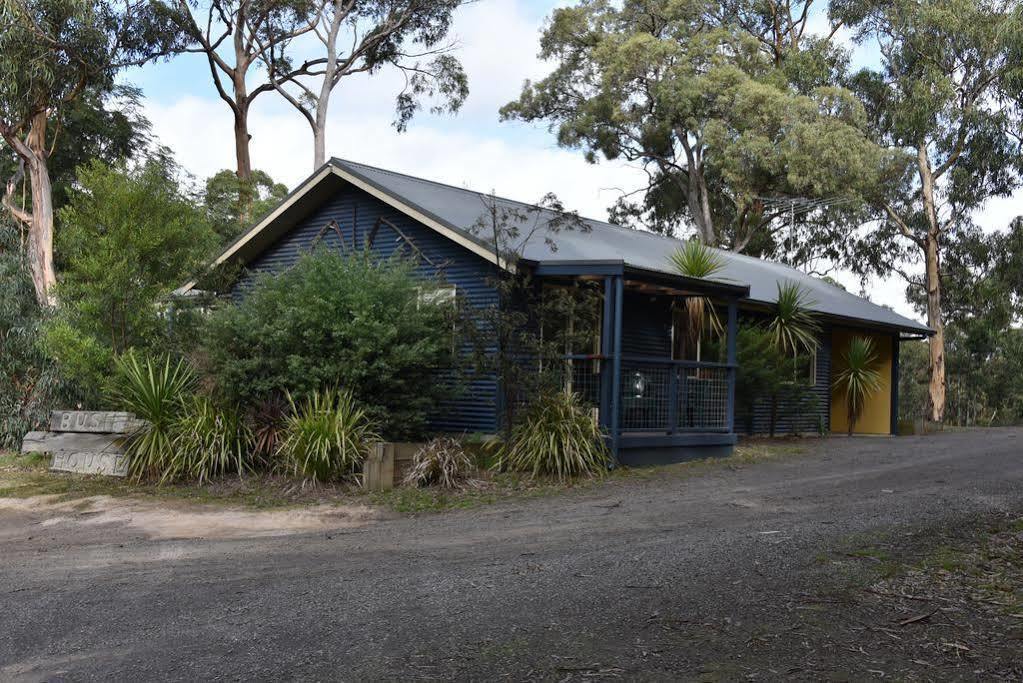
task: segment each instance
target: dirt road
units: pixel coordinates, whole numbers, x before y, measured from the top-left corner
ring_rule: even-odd
[[[877,543],[891,552],[920,550],[946,535],[1023,509],[1023,430],[988,430],[919,437],[807,441],[808,453],[785,460],[686,478],[628,479],[576,493],[411,518],[381,518],[368,511],[348,511],[274,533],[267,520],[251,535],[235,520],[227,532],[199,514],[162,533],[143,514],[106,503],[107,513],[87,507],[0,507],[0,679],[346,679],[674,679],[870,678],[898,671],[905,677],[986,677],[968,657],[956,671],[900,661],[880,643],[856,653],[838,629],[858,629],[853,608],[831,605],[829,596],[854,584],[878,562],[848,549]],[[1012,653],[1007,660],[985,664],[1011,672]]]

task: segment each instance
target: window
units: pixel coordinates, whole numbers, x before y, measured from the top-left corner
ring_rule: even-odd
[[[807,361],[807,374],[808,386],[817,386],[818,357],[818,351],[816,347],[810,351]]]

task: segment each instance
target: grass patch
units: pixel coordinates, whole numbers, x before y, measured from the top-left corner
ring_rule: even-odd
[[[194,481],[154,484],[102,476],[48,472],[49,455],[0,453],[0,497],[19,498],[50,495],[61,501],[98,496],[174,501],[264,509],[320,504],[367,504],[383,506],[402,514],[413,514],[472,508],[505,500],[534,498],[590,490],[623,482],[686,478],[773,461],[779,461],[808,452],[807,445],[799,439],[749,440],[738,446],[732,457],[711,458],[670,465],[639,468],[617,468],[604,477],[586,477],[563,481],[545,477],[532,478],[520,473],[481,472],[476,479],[458,489],[399,487],[389,491],[369,492],[352,483],[304,485],[292,478],[266,475],[224,476],[201,485]]]

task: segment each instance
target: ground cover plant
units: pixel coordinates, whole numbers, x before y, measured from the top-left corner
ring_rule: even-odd
[[[449,437],[437,437],[422,446],[413,456],[413,463],[405,477],[403,483],[408,486],[422,486],[435,485],[445,488],[456,488],[465,483],[479,469],[474,459],[459,440]]]

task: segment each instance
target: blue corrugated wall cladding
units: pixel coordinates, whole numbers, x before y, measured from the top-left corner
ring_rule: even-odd
[[[815,399],[811,405],[804,406],[798,410],[786,411],[783,406],[778,410],[779,415],[775,428],[775,434],[809,434],[816,433],[822,428],[826,434],[830,429],[831,370],[831,329],[825,326],[818,336],[818,344],[815,383],[811,389],[811,393]],[[749,431],[747,416],[737,415],[736,426],[737,431],[753,434],[768,434],[770,430],[770,420],[771,408],[769,399],[757,399],[754,405],[753,428]],[[740,324],[762,320],[761,316],[745,315],[740,318]]]
[[[480,307],[497,303],[497,294],[489,282],[491,272],[489,263],[477,255],[357,188],[346,186],[327,201],[317,211],[263,252],[249,267],[232,292],[236,298],[244,295],[258,274],[280,272],[294,264],[301,254],[309,252],[315,244],[335,248],[351,249],[355,245],[364,245],[381,218],[391,221],[404,236],[386,224],[379,224],[371,248],[382,259],[397,253],[412,254],[415,246],[421,254],[418,271],[426,279],[441,277],[471,304]],[[496,431],[496,384],[492,377],[461,383],[456,397],[442,405],[430,421],[431,428],[445,432],[473,432],[492,433]],[[439,376],[437,381],[451,381]]]

